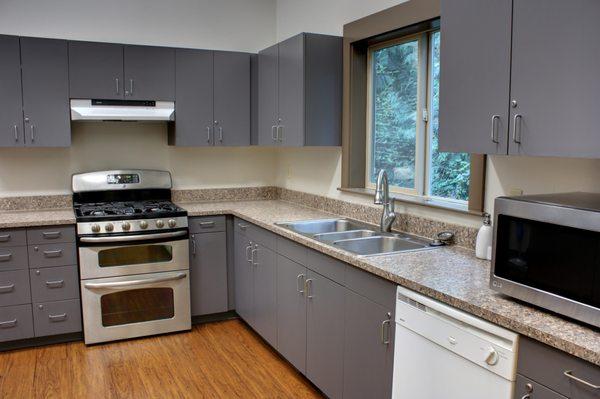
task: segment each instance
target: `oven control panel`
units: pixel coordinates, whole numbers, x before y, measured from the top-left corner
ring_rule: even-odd
[[[111,174],[107,175],[107,183],[110,184],[122,185],[123,184],[136,184],[140,183],[140,178],[139,174]]]
[[[185,215],[180,217],[130,220],[110,221],[81,222],[77,224],[77,231],[78,235],[118,234],[137,232],[155,232],[163,230],[186,228],[188,227],[188,219]]]

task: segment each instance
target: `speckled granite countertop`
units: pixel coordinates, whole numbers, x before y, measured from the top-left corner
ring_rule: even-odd
[[[600,366],[600,331],[559,317],[526,305],[492,291],[488,286],[490,262],[476,259],[473,251],[454,247],[392,255],[361,258],[277,226],[276,222],[332,217],[336,215],[277,200],[271,201],[255,201],[204,203],[178,203],[193,216],[232,214],[278,234],[406,287],[529,337],[535,339]]]
[[[10,228],[29,227],[38,226],[55,225],[76,224],[75,214],[71,208],[63,208],[61,209],[20,210],[18,211],[0,211],[0,228]]]

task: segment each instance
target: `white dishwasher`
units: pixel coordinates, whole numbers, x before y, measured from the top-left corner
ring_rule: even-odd
[[[512,399],[514,387],[518,342],[518,335],[510,331],[402,287],[398,287],[396,301],[396,316],[393,393],[394,399]]]

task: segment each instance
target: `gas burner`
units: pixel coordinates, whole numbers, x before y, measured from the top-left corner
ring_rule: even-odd
[[[150,200],[146,201],[120,202],[108,202],[75,204],[75,210],[78,219],[95,220],[108,219],[112,220],[146,218],[160,217],[179,216],[186,212],[185,211],[169,201],[159,200]]]

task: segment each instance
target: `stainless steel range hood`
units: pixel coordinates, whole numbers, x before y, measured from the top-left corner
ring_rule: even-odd
[[[170,121],[174,120],[174,102],[155,101],[115,100],[74,99],[70,101],[71,111],[71,120],[76,121]]]

